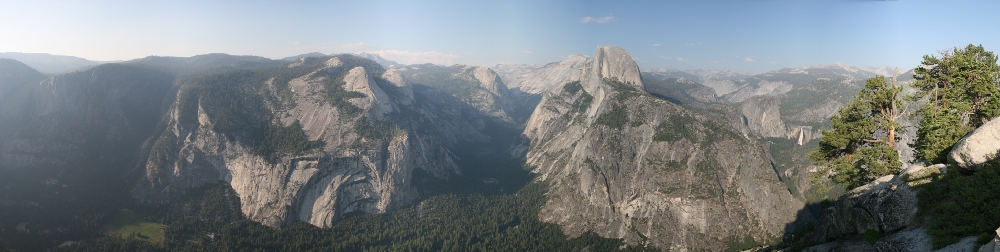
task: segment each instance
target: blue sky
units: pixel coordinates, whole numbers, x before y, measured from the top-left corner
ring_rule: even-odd
[[[987,50],[1000,51],[1000,2],[996,1],[602,1],[170,1],[30,1],[0,0],[0,52],[39,52],[77,56],[95,60],[125,60],[153,55],[188,56],[216,52],[277,58],[310,52],[335,53],[372,52],[402,63],[470,64],[488,66],[498,63],[544,64],[560,60],[571,54],[592,55],[596,46],[613,44],[626,48],[642,68],[701,69],[733,69],[760,72],[784,68],[840,62],[858,66],[893,66],[912,68],[918,64],[922,55],[970,43],[983,44]]]

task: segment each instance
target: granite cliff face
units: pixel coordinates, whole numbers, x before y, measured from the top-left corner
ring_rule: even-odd
[[[417,102],[413,88],[397,70],[386,71],[372,61],[348,55],[324,58],[306,58],[275,69],[263,77],[239,79],[239,72],[212,76],[184,84],[169,112],[165,128],[150,149],[143,178],[133,189],[133,195],[142,202],[153,203],[168,202],[192,188],[221,181],[229,182],[241,199],[243,213],[251,219],[276,228],[299,220],[321,227],[327,227],[348,212],[381,213],[410,203],[420,195],[412,183],[415,170],[443,179],[459,172],[435,127],[426,127],[431,119]]]
[[[531,141],[526,161],[543,182],[550,184],[548,199],[539,216],[542,220],[559,224],[566,233],[576,236],[590,230],[604,237],[624,238],[630,244],[646,244],[665,249],[696,249],[721,250],[727,248],[726,241],[772,241],[781,236],[787,223],[791,222],[802,205],[791,196],[770,164],[770,156],[759,143],[722,124],[709,120],[700,114],[646,93],[635,63],[623,49],[610,46],[599,48],[580,74],[580,81],[563,84],[547,91],[526,125],[525,134]]]
[[[774,97],[766,96],[756,96],[746,100],[740,104],[740,109],[742,113],[744,122],[754,134],[764,137],[785,137],[785,124],[781,119],[780,108],[780,100]]]
[[[571,55],[567,58],[559,62],[551,63],[541,67],[535,67],[520,65],[498,65],[493,68],[501,77],[508,87],[529,94],[541,94],[547,90],[560,84],[579,80],[580,72],[584,66],[590,59],[582,55]]]

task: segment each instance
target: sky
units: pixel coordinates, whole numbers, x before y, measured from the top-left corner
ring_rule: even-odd
[[[371,52],[404,64],[423,63],[491,66],[498,63],[542,65],[562,60],[573,54],[592,55],[599,45],[616,45],[626,49],[642,69],[728,69],[762,72],[784,68],[841,63],[857,66],[915,67],[924,55],[970,44],[981,44],[988,50],[1000,50],[1000,1],[765,1],[569,1],[547,0],[519,1],[183,1],[96,1],[0,0],[0,52],[46,53],[76,56],[94,60],[126,60],[151,56],[190,56],[213,53],[281,58],[310,52],[333,53]]]

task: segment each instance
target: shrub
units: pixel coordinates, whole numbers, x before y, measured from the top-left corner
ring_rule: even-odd
[[[924,185],[919,193],[919,206],[922,213],[931,214],[927,224],[928,233],[932,235],[932,244],[935,249],[940,248],[956,242],[962,237],[990,233],[1000,226],[1000,196],[1000,182],[1000,160],[991,160],[981,167],[972,175],[963,175],[957,172],[950,172],[942,180]]]

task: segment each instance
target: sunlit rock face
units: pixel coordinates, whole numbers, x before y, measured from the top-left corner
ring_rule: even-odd
[[[527,123],[524,133],[531,141],[526,160],[543,181],[549,184],[548,200],[539,215],[542,220],[560,225],[565,233],[575,236],[591,230],[604,237],[624,238],[630,244],[646,243],[664,249],[725,250],[727,239],[773,241],[782,235],[786,224],[791,222],[802,204],[791,196],[770,164],[770,157],[759,143],[726,126],[645,92],[635,63],[625,51],[617,46],[599,47],[594,58],[586,64],[580,74],[579,83],[561,83],[548,90]]]
[[[300,129],[306,140],[322,144],[299,152],[276,152],[274,156],[261,155],[260,147],[240,139],[248,133],[220,130],[226,119],[222,109],[206,100],[215,98],[200,94],[197,83],[183,86],[167,115],[165,129],[155,138],[142,168],[146,172],[131,192],[141,202],[153,204],[168,202],[181,196],[190,189],[222,181],[229,183],[241,199],[241,210],[250,219],[276,228],[299,220],[321,227],[328,227],[345,214],[353,212],[382,213],[412,203],[419,195],[412,183],[415,169],[442,179],[459,172],[437,130],[426,130],[429,112],[419,105],[414,90],[397,69],[386,71],[366,60],[340,55],[332,58],[313,60],[305,59],[290,63],[286,71],[303,73],[282,83],[279,77],[267,78],[261,83],[236,84],[234,90],[251,90],[256,98],[241,102],[265,104],[259,107],[232,105],[252,117],[257,114],[273,115],[267,123],[273,128]],[[351,94],[338,103],[330,95],[330,83],[341,83],[338,87]]]
[[[548,64],[541,67],[535,67],[524,65],[498,65],[493,68],[502,78],[509,88],[515,89],[528,94],[541,94],[553,87],[561,84],[579,80],[580,74],[585,64],[591,59],[582,55],[571,55],[564,60]]]

